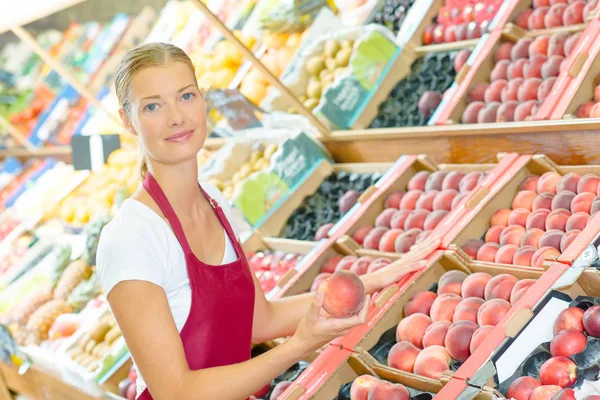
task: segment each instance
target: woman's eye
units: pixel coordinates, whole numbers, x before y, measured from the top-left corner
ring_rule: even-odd
[[[151,111],[155,111],[157,109],[157,105],[153,103],[154,104],[150,104],[145,107],[147,109],[145,110]]]
[[[194,95],[191,93],[186,93],[182,95],[182,97],[184,100],[188,100],[192,99]]]

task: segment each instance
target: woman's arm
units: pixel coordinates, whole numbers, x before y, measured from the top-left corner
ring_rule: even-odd
[[[328,318],[321,313],[322,301],[322,293],[315,295],[306,315],[299,325],[295,335],[285,343],[249,361],[233,365],[194,371],[190,371],[185,355],[183,346],[169,307],[165,292],[161,287],[145,281],[124,281],[117,284],[108,294],[108,300],[131,353],[154,399],[159,400],[177,400],[200,399],[237,400],[248,397],[254,393],[301,359],[335,338],[345,334],[354,326],[365,323],[367,312],[366,306],[358,316],[342,320]]]

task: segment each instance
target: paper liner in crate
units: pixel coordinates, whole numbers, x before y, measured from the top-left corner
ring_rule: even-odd
[[[284,77],[283,82],[303,103],[306,107],[325,122],[338,129],[346,129],[350,128],[366,106],[402,50],[395,42],[393,33],[386,28],[375,24],[369,26],[350,28],[326,35],[322,35],[302,52],[298,64],[303,67],[297,69],[291,74]],[[287,111],[294,107],[279,93],[272,91],[263,102],[263,106],[268,109]]]

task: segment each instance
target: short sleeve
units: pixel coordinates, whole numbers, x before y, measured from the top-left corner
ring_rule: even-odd
[[[146,281],[164,288],[168,275],[168,266],[166,254],[162,254],[163,247],[158,243],[154,243],[158,238],[153,239],[152,232],[124,223],[118,219],[110,222],[102,231],[97,252],[97,269],[104,294],[107,295],[119,283],[123,281],[134,280]]]

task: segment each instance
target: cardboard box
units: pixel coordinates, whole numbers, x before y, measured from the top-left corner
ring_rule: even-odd
[[[465,77],[458,84],[457,88],[447,98],[443,100],[432,120],[436,125],[455,124],[461,123],[462,115],[468,105],[467,97],[470,89],[479,83],[489,83],[491,73],[495,65],[495,54],[500,45],[505,42],[517,42],[520,38],[541,36],[562,31],[575,32],[584,30],[585,25],[580,25],[569,27],[564,27],[551,30],[526,31],[511,23],[510,22],[503,30],[496,30],[491,32],[488,39],[475,49],[472,53],[470,59],[459,74]],[[546,103],[553,104],[549,99],[560,96],[566,87],[565,83],[557,80],[552,89],[551,93],[533,117],[538,120],[550,118],[552,107]],[[580,42],[567,61],[572,64],[575,60],[582,44]]]
[[[488,193],[490,188],[505,172],[512,163],[519,158],[516,154],[505,155],[497,164],[437,164],[430,160],[425,155],[413,156],[403,164],[402,168],[398,169],[397,173],[388,180],[387,184],[367,199],[362,199],[360,208],[356,211],[346,220],[342,221],[332,229],[336,234],[344,232],[344,236],[338,241],[338,245],[343,247],[349,252],[354,252],[362,256],[367,255],[375,257],[385,256],[391,258],[400,258],[400,253],[384,253],[374,250],[364,249],[352,239],[352,235],[362,226],[367,225],[373,226],[377,217],[385,208],[385,199],[390,193],[400,190],[406,191],[408,183],[413,176],[420,171],[459,171],[464,173],[475,172],[484,172],[488,174],[485,179],[474,188],[439,224],[431,235],[441,237],[453,226],[459,221],[472,205],[474,200],[480,199]]]
[[[512,208],[512,202],[519,190],[519,185],[530,175],[541,175],[547,172],[556,172],[562,175],[575,171],[581,175],[588,173],[600,173],[600,166],[558,166],[547,157],[543,155],[526,155],[520,157],[506,170],[504,175],[493,184],[485,198],[464,215],[460,221],[452,226],[450,230],[443,237],[442,246],[461,247],[467,240],[475,238],[483,238],[490,225],[490,218],[499,208]],[[578,256],[585,247],[578,245],[581,241],[575,240],[566,250],[559,260],[572,260]]]

